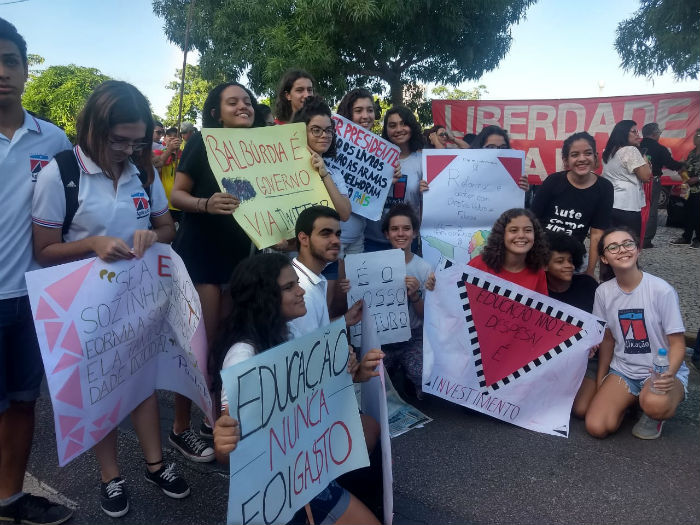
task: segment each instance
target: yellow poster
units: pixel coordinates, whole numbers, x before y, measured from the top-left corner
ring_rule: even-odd
[[[222,191],[238,197],[242,203],[232,215],[259,249],[271,246],[282,240],[294,237],[296,219],[301,211],[308,207],[318,204],[333,207],[328,194],[318,173],[311,165],[311,157],[307,147],[305,123],[292,124],[251,129],[217,128],[203,128],[202,134],[207,151],[208,161]]]

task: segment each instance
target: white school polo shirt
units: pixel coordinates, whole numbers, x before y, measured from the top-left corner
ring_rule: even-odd
[[[34,117],[25,111],[23,124],[14,134],[11,140],[0,133],[0,235],[0,299],[19,297],[27,294],[24,273],[39,268],[33,257],[31,223],[32,196],[38,173],[46,166],[56,153],[72,147],[64,132],[52,124]]]
[[[306,315],[288,322],[292,334],[294,338],[300,337],[314,331],[320,327],[325,326],[330,324],[327,302],[327,279],[322,275],[318,275],[301,263],[298,258],[294,258],[292,262],[293,267],[299,279],[299,284],[305,291],[304,299],[307,311]]]
[[[133,235],[136,230],[145,230],[150,228],[150,217],[158,217],[168,212],[168,203],[159,177],[154,177],[150,200],[139,179],[137,166],[129,162],[119,178],[116,193],[112,181],[102,171],[77,145],[74,150],[80,169],[80,177],[78,197],[78,207],[69,229],[64,238],[65,242],[77,241],[92,236],[110,236],[120,238],[133,247]],[[32,221],[38,225],[53,228],[61,228],[66,214],[65,192],[57,163],[53,160],[42,172],[37,182],[32,205]]]

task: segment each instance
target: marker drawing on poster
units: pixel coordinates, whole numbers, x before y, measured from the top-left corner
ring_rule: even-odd
[[[239,198],[241,202],[238,208],[233,214],[234,218],[259,249],[271,246],[285,239],[293,238],[296,220],[300,212],[306,208],[318,204],[333,207],[328,194],[317,172],[312,168],[306,138],[306,126],[302,123],[251,129],[217,128],[202,128],[202,136],[206,147],[209,164],[222,192],[231,194]]]
[[[139,404],[157,389],[173,390],[191,399],[211,418],[213,414],[206,373],[206,341],[198,296],[181,259],[168,245],[156,244],[149,248],[143,258],[107,263],[94,258],[29,272],[26,277],[30,301],[53,407],[59,464],[63,466],[99,441]]]
[[[603,339],[605,322],[588,313],[466,265],[448,263],[446,268],[436,272],[436,289],[426,297],[424,328],[424,348],[423,391],[516,425],[543,433],[568,437],[571,406],[585,373],[589,349]]]
[[[335,158],[324,159],[330,170],[341,174],[346,184],[353,212],[374,221],[379,220],[392,183],[394,165],[398,162],[400,150],[397,146],[339,115],[333,114],[336,137],[337,153]]]
[[[330,325],[266,351],[221,372],[223,383],[229,402],[229,415],[240,422],[241,440],[230,456],[230,482],[227,523],[285,523],[302,507],[322,491],[332,480],[346,472],[370,465],[351,376],[347,371],[349,353],[344,321],[337,320]]]
[[[524,153],[516,150],[427,150],[423,150],[423,174],[431,188],[423,194],[423,214],[421,226],[423,256],[434,268],[442,258],[457,262],[467,262],[481,252],[495,220],[507,209],[524,207],[524,192],[517,185],[523,171]]]
[[[405,254],[400,248],[369,253],[347,255],[345,259],[346,276],[350,281],[350,290],[347,296],[348,307],[363,299],[365,307],[373,317],[380,344],[386,344],[407,341],[411,336],[406,285],[405,281],[406,273]],[[360,345],[363,323],[350,327],[351,341],[356,346]]]

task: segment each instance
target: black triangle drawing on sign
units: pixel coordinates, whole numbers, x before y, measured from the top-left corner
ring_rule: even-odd
[[[552,430],[566,437],[568,437],[568,425],[563,425],[563,426],[553,429]]]

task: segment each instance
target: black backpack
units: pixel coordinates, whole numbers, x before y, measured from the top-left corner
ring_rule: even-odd
[[[58,152],[54,158],[57,163],[64,188],[66,207],[66,211],[62,228],[62,235],[65,236],[71,225],[75,214],[78,208],[78,196],[81,171],[73,149]],[[147,184],[148,176],[139,168],[139,178],[150,201],[151,199],[151,187]]]

